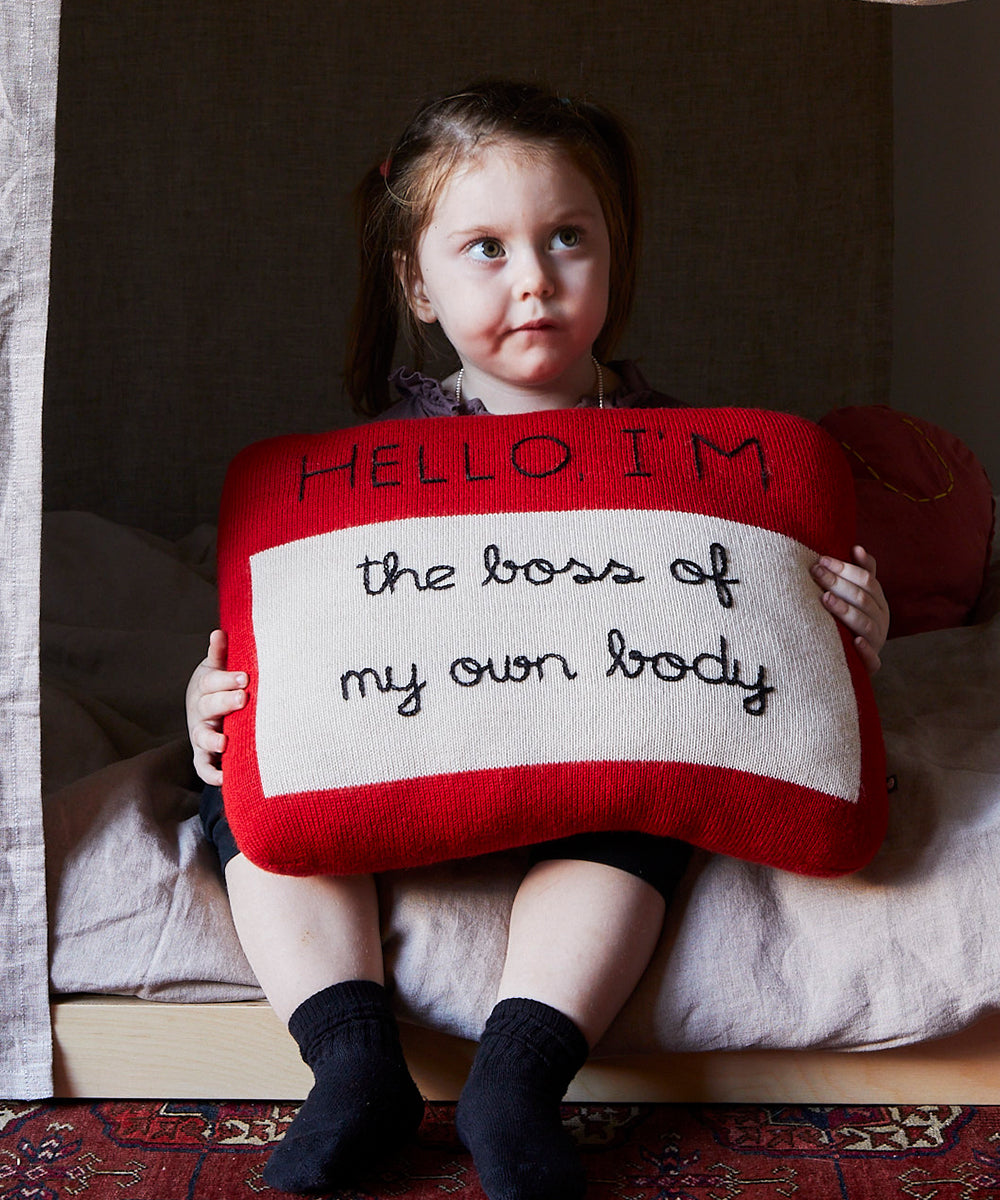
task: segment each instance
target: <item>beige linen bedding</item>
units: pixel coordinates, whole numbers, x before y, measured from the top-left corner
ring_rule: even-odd
[[[1000,839],[1000,620],[986,604],[979,624],[890,641],[876,683],[894,789],[889,837],[872,865],[852,877],[831,881],[802,878],[720,857],[698,855],[676,900],[653,964],[601,1047],[605,1051],[884,1047],[945,1035],[1000,1006],[1000,912],[996,884]],[[54,993],[97,992],[197,1001],[249,998],[260,994],[236,938],[214,857],[202,839],[184,729],[183,689],[215,623],[212,529],[202,528],[180,542],[163,541],[84,513],[49,515],[43,542],[43,761],[51,934],[51,982]],[[475,1037],[491,1005],[501,965],[509,906],[523,866],[515,853],[383,876],[380,881],[387,962],[401,1017],[447,1031]]]

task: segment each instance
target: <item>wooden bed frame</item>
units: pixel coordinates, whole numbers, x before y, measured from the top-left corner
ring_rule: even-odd
[[[86,996],[56,999],[52,1006],[56,1097],[62,1098],[302,1100],[311,1078],[287,1032],[264,1001],[211,1004],[160,1003],[130,998]],[[820,1103],[931,1103],[1000,1104],[1000,1013],[956,1035],[907,1047],[865,1052],[811,1051],[761,1051],[664,1054],[590,1060],[570,1087],[567,1101],[601,1103],[687,1102],[816,1104]],[[455,1101],[475,1049],[471,1042],[404,1025],[404,1046],[420,1091],[431,1101]]]

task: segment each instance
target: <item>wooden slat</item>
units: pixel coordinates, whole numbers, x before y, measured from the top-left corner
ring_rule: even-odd
[[[266,1003],[174,1004],[115,997],[62,998],[53,1004],[56,1095],[65,1098],[301,1100],[311,1080],[292,1040]],[[759,1051],[641,1056],[591,1060],[570,1087],[568,1102],[939,1103],[1000,1104],[1000,1019],[997,1015],[951,1038],[890,1050],[850,1053],[822,1051]],[[429,1100],[456,1100],[474,1051],[474,1044],[411,1026],[403,1026],[404,1045],[419,1088]]]
[[[53,1018],[55,1091],[59,1097],[209,1099],[213,1098],[268,1099],[303,1098],[311,1078],[291,1038],[265,1002],[205,1004],[160,1003],[119,997],[87,997],[59,1000],[52,1005]]]

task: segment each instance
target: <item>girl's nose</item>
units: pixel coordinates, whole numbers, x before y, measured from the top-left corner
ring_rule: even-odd
[[[536,252],[525,253],[520,266],[520,270],[517,279],[517,288],[521,298],[529,298],[533,296],[548,296],[553,292],[554,288],[553,276],[544,257]]]

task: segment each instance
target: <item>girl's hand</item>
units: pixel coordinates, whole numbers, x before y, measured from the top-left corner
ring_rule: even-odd
[[[242,708],[246,702],[247,676],[241,672],[226,672],[227,640],[224,631],[216,630],[211,635],[207,656],[194,671],[186,691],[186,708],[188,729],[193,751],[193,759],[196,772],[205,783],[221,787],[223,776],[219,764],[227,739],[222,732],[223,716]]]
[[[848,563],[823,555],[811,569],[812,577],[824,590],[821,600],[824,606],[854,634],[854,643],[871,675],[882,665],[879,654],[886,640],[890,617],[889,609],[881,586],[876,577],[876,561],[860,546],[855,546],[852,552],[854,562]]]

